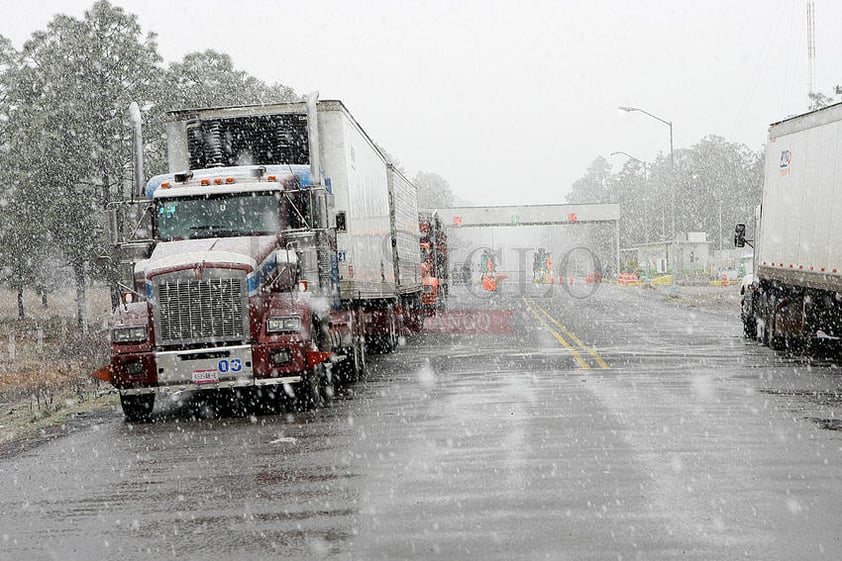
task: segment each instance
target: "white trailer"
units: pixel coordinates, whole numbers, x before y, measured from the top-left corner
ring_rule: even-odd
[[[776,348],[804,346],[821,339],[842,337],[842,189],[837,188],[842,182],[842,103],[770,125],[766,154],[764,184],[761,206],[756,215],[755,240],[746,240],[746,226],[738,224],[735,239],[737,247],[752,243],[755,250],[755,272],[742,286],[742,318],[746,335]]]
[[[418,211],[416,188],[391,164],[340,101],[325,100],[317,103],[319,157],[323,175],[327,179],[329,226],[336,231],[336,251],[340,298],[344,300],[376,300],[392,298],[397,293],[419,295],[421,290],[420,258],[418,248],[420,236],[417,231]],[[169,165],[171,173],[196,168],[249,165],[267,159],[254,148],[254,140],[243,136],[254,129],[265,136],[275,136],[278,129],[285,131],[285,138],[263,142],[262,151],[272,154],[271,160],[294,164],[308,164],[307,116],[305,103],[284,103],[259,106],[216,108],[173,112],[167,130]],[[196,150],[197,145],[208,145],[210,136],[221,138],[216,151],[207,148]]]

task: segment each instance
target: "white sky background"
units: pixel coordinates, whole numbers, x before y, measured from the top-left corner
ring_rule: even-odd
[[[111,0],[137,16],[144,32],[155,31],[165,63],[179,60],[188,52],[214,49],[231,55],[235,66],[267,82],[280,82],[302,93],[319,90],[321,99],[340,99],[374,139],[402,162],[410,176],[422,169],[445,177],[459,198],[478,204],[544,204],[565,202],[564,195],[597,156],[621,150],[645,161],[669,150],[669,127],[643,114],[618,112],[619,105],[635,106],[673,122],[676,149],[689,147],[711,133],[758,149],[764,144],[769,123],[807,110],[806,0],[547,0],[520,2],[512,0],[366,0],[239,0]],[[0,32],[18,48],[58,12],[81,18],[94,0],[1,0]],[[816,90],[829,95],[842,80],[842,1],[816,0]],[[625,157],[609,158],[618,170]]]

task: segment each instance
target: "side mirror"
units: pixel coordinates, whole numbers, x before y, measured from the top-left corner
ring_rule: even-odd
[[[291,289],[298,282],[298,257],[295,251],[291,251],[289,247],[285,249],[280,249],[275,251],[276,275],[271,284],[272,290],[282,291]]]
[[[737,224],[735,228],[734,241],[734,246],[740,248],[745,247],[746,243],[746,237],[745,239],[746,229],[746,224]]]
[[[343,211],[338,211],[335,216],[335,228],[337,232],[346,232],[347,225],[346,220],[346,213]]]

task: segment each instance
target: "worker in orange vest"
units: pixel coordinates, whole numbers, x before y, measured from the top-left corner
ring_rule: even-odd
[[[491,292],[496,292],[497,286],[497,281],[495,273],[496,266],[495,265],[493,253],[486,251],[484,251],[482,255],[481,264],[481,279],[484,290]]]
[[[483,275],[483,287],[486,291],[495,292],[497,288],[497,281],[495,275],[492,273],[487,273]]]

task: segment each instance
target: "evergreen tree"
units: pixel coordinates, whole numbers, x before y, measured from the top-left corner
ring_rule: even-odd
[[[414,177],[413,182],[418,187],[418,193],[419,207],[432,210],[438,208],[443,208],[452,207],[454,203],[453,193],[447,180],[435,173],[419,171]]]
[[[608,186],[608,182],[611,175],[611,165],[606,158],[599,156],[592,163],[588,168],[585,176],[573,183],[570,193],[566,197],[569,203],[576,204],[590,204],[607,203],[611,202]]]
[[[84,318],[86,282],[96,255],[102,254],[107,246],[102,211],[127,187],[130,169],[131,137],[126,108],[132,100],[149,100],[159,69],[154,34],[143,37],[136,17],[102,0],[95,3],[82,20],[58,14],[48,25],[47,30],[34,33],[19,55],[17,66],[9,71],[9,159],[15,162],[15,209],[30,220],[32,212],[40,235],[33,238],[33,243],[47,243],[58,249],[72,271],[77,297],[77,319],[81,326]]]

